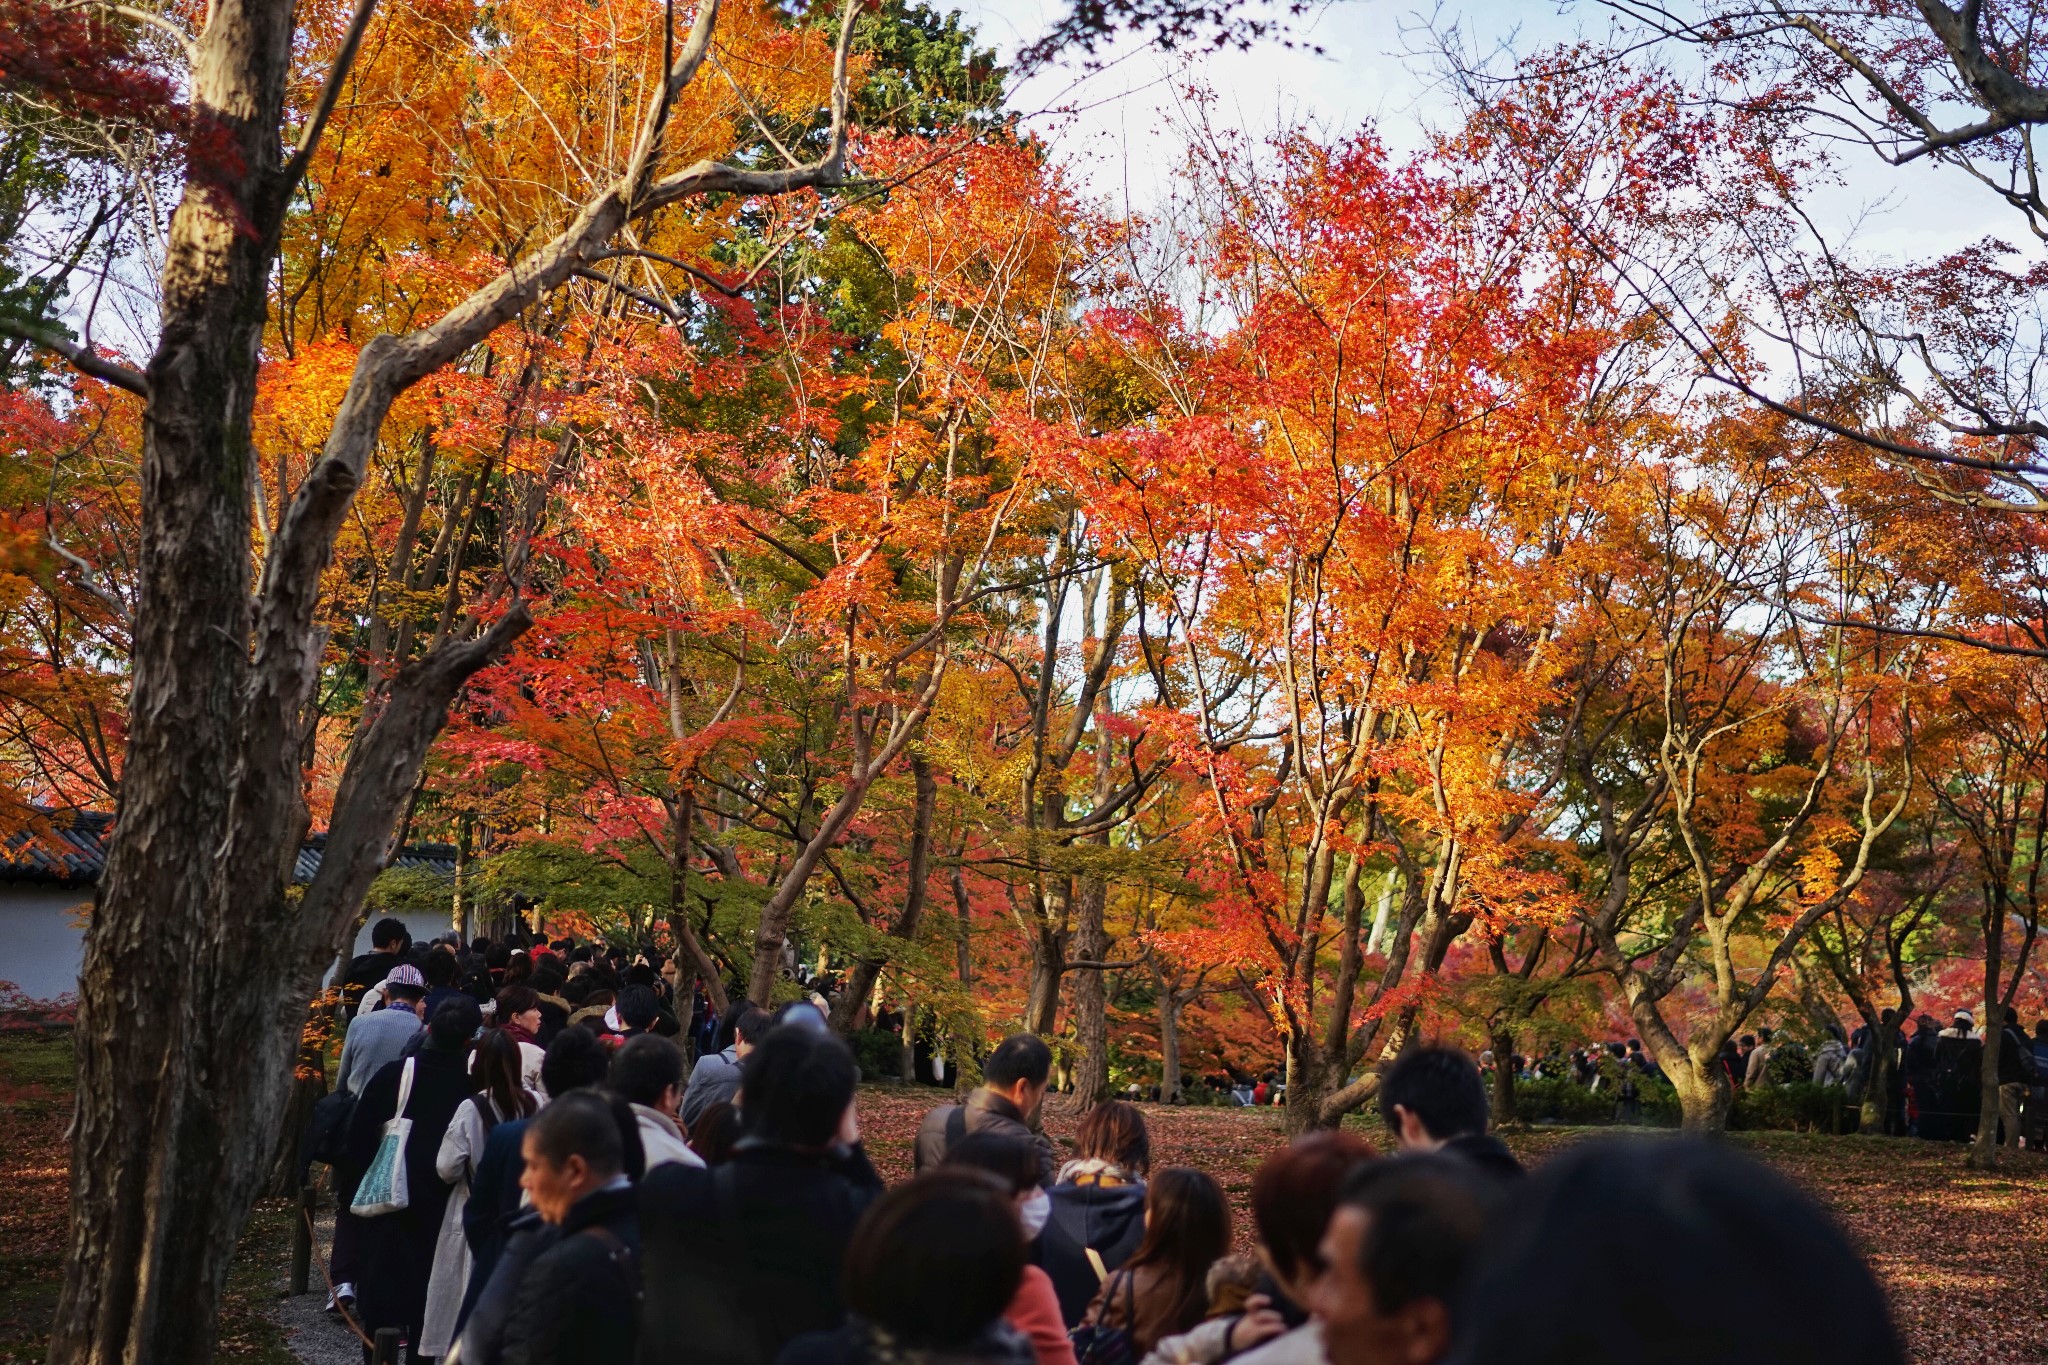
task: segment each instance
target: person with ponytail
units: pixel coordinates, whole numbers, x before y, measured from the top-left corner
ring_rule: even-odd
[[[463,1215],[479,1161],[490,1132],[501,1123],[531,1117],[541,1107],[541,1097],[523,1084],[521,1049],[512,1032],[500,1028],[485,1030],[472,1056],[471,1075],[479,1090],[458,1108],[441,1142],[436,1163],[437,1174],[451,1189],[437,1240],[423,1329],[416,1354],[431,1359],[445,1354],[452,1343],[474,1260],[464,1232]]]

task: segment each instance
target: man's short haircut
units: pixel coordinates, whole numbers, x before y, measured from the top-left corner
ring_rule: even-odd
[[[627,1041],[619,1050],[612,1063],[609,1078],[610,1088],[629,1102],[652,1107],[658,1104],[664,1091],[671,1087],[682,1087],[684,1076],[682,1053],[671,1041],[657,1036],[643,1034]]]
[[[859,1079],[859,1068],[846,1044],[833,1035],[797,1029],[773,1029],[741,1061],[740,1109],[748,1134],[773,1143],[802,1148],[821,1148],[834,1140],[847,1107],[852,1102]]]
[[[1385,1313],[1426,1298],[1452,1305],[1483,1244],[1484,1233],[1495,1203],[1495,1188],[1470,1163],[1440,1154],[1410,1154],[1361,1167],[1348,1177],[1339,1196],[1339,1206],[1360,1209],[1368,1215],[1368,1226],[1360,1251],[1359,1269],[1371,1288],[1375,1308]]]
[[[416,1003],[424,1000],[428,993],[426,987],[405,982],[386,982],[384,992],[387,1002],[396,1000]]]
[[[1254,1176],[1251,1194],[1252,1211],[1258,1238],[1282,1275],[1294,1276],[1300,1267],[1320,1265],[1318,1247],[1344,1181],[1353,1169],[1375,1157],[1372,1147],[1359,1137],[1341,1130],[1308,1134],[1266,1159]]]
[[[1036,1087],[1047,1082],[1053,1061],[1051,1050],[1043,1040],[1031,1033],[1018,1033],[1004,1039],[990,1056],[984,1067],[984,1077],[987,1084],[1005,1090],[1022,1080]]]
[[[410,941],[411,936],[403,920],[393,916],[386,916],[376,922],[371,931],[371,943],[374,948],[381,949],[397,944],[402,944]]]
[[[772,1027],[773,1017],[768,1011],[749,1004],[734,1015],[732,1021],[733,1042],[743,1037],[751,1046],[759,1044],[766,1036]]]
[[[459,963],[453,950],[445,946],[437,946],[427,953],[422,968],[423,976],[429,987],[452,987],[459,976]]]
[[[579,1025],[562,1030],[548,1047],[541,1068],[541,1083],[550,1098],[557,1098],[575,1090],[604,1085],[612,1061],[610,1049],[593,1034]]]
[[[1487,1129],[1488,1109],[1484,1083],[1471,1059],[1461,1049],[1439,1046],[1422,1046],[1402,1055],[1382,1077],[1379,1094],[1379,1109],[1390,1130],[1399,1131],[1394,1109],[1398,1105],[1417,1117],[1432,1138],[1443,1141],[1462,1136],[1483,1134]]]
[[[566,979],[567,972],[558,959],[551,956],[538,963],[529,979],[529,985],[538,992],[546,994],[556,994]]]
[[[624,1167],[624,1152],[618,1123],[610,1106],[600,1095],[585,1091],[571,1093],[553,1101],[531,1120],[526,1132],[536,1154],[558,1168],[572,1156],[580,1156],[594,1175],[605,1177],[618,1174]]]
[[[660,1013],[659,1001],[652,990],[646,986],[628,985],[617,997],[617,1011],[622,1021],[629,1027],[644,1029],[651,1026],[658,1018]]]

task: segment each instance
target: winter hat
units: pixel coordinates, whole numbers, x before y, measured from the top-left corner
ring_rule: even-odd
[[[426,986],[423,976],[417,967],[408,963],[393,967],[385,979],[385,985],[401,985],[417,987],[424,990]]]
[[[1955,1018],[1960,1021],[1964,1021],[1974,1028],[1975,1022],[1974,1014],[1966,1009],[1958,1009],[1955,1014]]]

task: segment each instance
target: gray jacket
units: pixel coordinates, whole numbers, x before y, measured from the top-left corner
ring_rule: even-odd
[[[407,1045],[423,1028],[422,1022],[412,1010],[388,1008],[355,1016],[347,1030],[337,1072],[336,1089],[359,1095],[370,1080],[383,1066],[403,1056]]]
[[[735,1046],[699,1058],[691,1074],[680,1110],[680,1118],[685,1129],[692,1128],[704,1111],[720,1101],[732,1101],[740,1089],[741,1070]]]

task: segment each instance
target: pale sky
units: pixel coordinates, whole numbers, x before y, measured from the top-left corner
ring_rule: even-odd
[[[1461,31],[1467,52],[1532,51],[1582,32],[1605,33],[1607,16],[1595,3],[1569,4],[1563,14],[1552,0],[1444,0],[1433,6],[1410,0],[1336,0],[1292,23],[1297,39],[1323,47],[1322,55],[1272,42],[1184,61],[1128,43],[1110,54],[1105,69],[1090,74],[1076,62],[1039,73],[1012,88],[1010,103],[1099,196],[1141,209],[1155,201],[1178,159],[1177,107],[1180,91],[1192,80],[1215,89],[1219,115],[1246,131],[1259,132],[1293,121],[1308,121],[1339,135],[1375,121],[1384,140],[1397,150],[1415,147],[1422,128],[1445,117],[1451,102],[1433,87],[1428,58],[1430,26]],[[1834,234],[1860,219],[1855,239],[1863,251],[1898,259],[1922,257],[1996,235],[2034,255],[2044,254],[2011,210],[1962,174],[1923,163],[1896,170],[1868,158],[1853,162],[1849,184],[1821,199]],[[965,0],[960,10],[1005,61],[1064,12],[1063,0]]]

